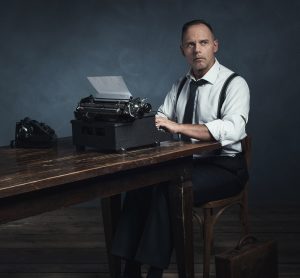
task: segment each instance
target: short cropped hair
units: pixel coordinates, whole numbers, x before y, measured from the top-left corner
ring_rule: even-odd
[[[197,20],[193,20],[185,23],[182,28],[181,39],[182,42],[183,40],[184,35],[189,27],[194,25],[201,24],[202,24],[208,27],[211,32],[213,36],[214,37],[215,37],[213,28],[212,27],[209,23],[202,19],[195,19]]]

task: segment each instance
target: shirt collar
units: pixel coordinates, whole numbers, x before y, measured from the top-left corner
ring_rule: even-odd
[[[209,83],[214,84],[214,83],[216,80],[220,69],[220,65],[217,59],[215,57],[215,62],[211,68],[209,70],[201,79],[204,79],[208,81]],[[192,73],[192,69],[190,69],[186,76],[189,80],[196,80]]]

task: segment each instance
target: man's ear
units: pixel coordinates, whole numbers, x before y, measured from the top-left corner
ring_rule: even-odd
[[[180,49],[183,56],[185,57],[185,55],[182,45],[180,45]]]
[[[218,51],[219,45],[217,38],[216,40],[214,40],[213,44],[214,42],[214,53],[216,53]]]

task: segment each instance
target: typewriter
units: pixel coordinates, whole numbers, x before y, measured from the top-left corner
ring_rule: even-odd
[[[161,141],[171,140],[171,134],[156,129],[154,122],[155,115],[151,112],[152,106],[143,99],[130,97],[129,99],[118,99],[98,98],[91,95],[88,97],[82,98],[78,104],[74,112],[75,119],[71,120],[73,143],[78,150],[83,150],[87,147],[95,148],[102,151],[111,151],[124,152],[129,149],[145,146],[159,145]]]

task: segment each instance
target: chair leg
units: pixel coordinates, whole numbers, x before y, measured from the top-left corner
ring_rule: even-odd
[[[248,196],[246,189],[243,195],[241,204],[240,217],[243,231],[244,235],[245,235],[249,234],[250,230],[249,224],[248,211]]]
[[[210,261],[212,245],[213,235],[213,209],[203,208],[204,220],[203,234],[204,238],[203,262],[203,278],[209,278],[210,270]]]

